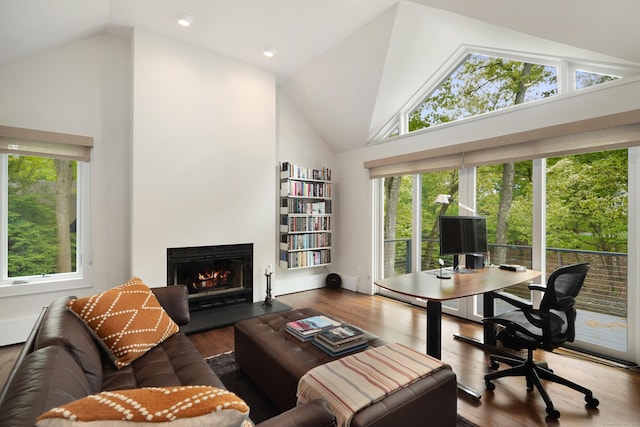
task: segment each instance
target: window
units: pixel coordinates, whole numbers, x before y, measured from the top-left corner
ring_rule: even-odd
[[[384,277],[392,277],[412,271],[411,257],[412,245],[412,181],[409,175],[389,177],[384,179]]]
[[[430,270],[439,267],[439,236],[438,217],[446,215],[463,215],[467,214],[454,203],[448,204],[441,204],[434,202],[439,194],[450,195],[452,200],[458,200],[458,169],[450,169],[448,170],[424,173],[420,175],[422,186],[422,203],[421,210],[422,214],[421,249],[422,256],[421,263],[422,271]],[[453,256],[444,256],[447,265],[453,265]]]
[[[65,286],[86,285],[89,276],[88,257],[83,256],[88,245],[89,183],[90,170],[88,162],[91,138],[80,139],[81,144],[77,143],[77,137],[16,128],[0,127],[0,188],[2,195],[0,200],[1,236],[0,259],[0,295],[5,295],[49,291]]]
[[[626,76],[635,76],[639,73],[637,69],[605,64],[585,64],[551,57],[545,58],[540,55],[521,53],[514,57],[512,53],[506,52],[502,55],[494,49],[489,53],[469,48],[460,56],[460,61],[441,78],[425,76],[425,87],[406,103],[372,139],[371,143],[386,142],[408,133],[455,121],[469,117],[539,100],[620,79]],[[557,81],[566,79],[572,81],[567,85],[560,85]]]
[[[615,76],[611,75],[592,72],[580,70],[576,70],[575,75],[575,89],[581,89],[592,86],[619,79],[620,77]]]
[[[483,113],[552,96],[558,93],[556,67],[470,53],[465,59],[418,107],[409,114],[409,132]]]
[[[547,159],[546,212],[546,269],[548,273],[559,266],[579,262],[591,262],[591,267],[576,302],[578,317],[576,325],[576,341],[595,346],[603,346],[625,353],[628,349],[628,242],[629,238],[628,221],[629,149],[608,151],[559,157]]]

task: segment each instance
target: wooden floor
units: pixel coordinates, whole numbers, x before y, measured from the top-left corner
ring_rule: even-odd
[[[547,384],[547,389],[561,415],[557,422],[545,422],[545,404],[536,392],[527,392],[523,378],[508,378],[495,381],[496,391],[485,391],[483,377],[488,367],[488,354],[476,347],[452,338],[455,333],[481,338],[482,332],[480,325],[444,315],[443,320],[442,360],[450,364],[461,382],[483,394],[479,403],[461,395],[458,399],[458,412],[468,419],[482,426],[508,427],[517,426],[640,426],[640,371],[609,365],[562,352],[552,354],[545,352],[536,353],[536,359],[546,360],[555,372],[592,389],[595,395],[601,402],[598,410],[585,409],[583,395],[556,384]],[[426,351],[426,322],[424,309],[379,296],[369,296],[340,289],[322,289],[278,296],[277,300],[295,308],[312,307],[360,327],[389,341],[402,343],[420,351]],[[189,336],[204,357],[232,350],[234,346],[232,326],[198,333]],[[0,383],[2,385],[21,346],[0,347]]]

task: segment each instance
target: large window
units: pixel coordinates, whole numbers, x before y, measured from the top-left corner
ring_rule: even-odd
[[[544,283],[549,274],[558,267],[581,262],[591,262],[591,268],[577,301],[578,315],[575,346],[621,359],[632,360],[629,337],[630,329],[636,330],[629,321],[628,252],[629,237],[628,215],[630,148],[527,161],[486,165],[475,168],[430,172],[419,175],[422,196],[419,201],[422,214],[421,228],[407,230],[406,224],[411,222],[410,216],[397,215],[395,219],[404,223],[403,248],[414,247],[412,239],[421,241],[421,263],[410,271],[437,269],[438,247],[437,218],[441,215],[469,215],[470,211],[487,218],[490,259],[493,264],[506,263],[523,265],[546,273],[538,282]],[[443,311],[474,320],[482,319],[482,300],[475,297],[464,300],[444,301]],[[410,212],[411,208],[402,203],[413,204],[415,200],[398,198],[395,202],[387,199],[387,211]],[[527,299],[534,298],[526,284],[511,287],[508,291]],[[396,265],[410,265],[406,252],[396,251],[394,261]],[[450,204],[434,203],[437,194],[450,194]],[[496,308],[497,313],[514,308],[498,301]],[[542,227],[543,237],[534,238],[536,227]],[[536,163],[544,166],[541,175],[534,171]],[[400,181],[411,182],[410,175],[403,175]],[[465,194],[464,188],[475,188],[474,192]],[[536,210],[544,212],[539,219],[535,214]],[[386,216],[388,228],[394,226]],[[398,203],[397,208],[390,207],[389,203]],[[447,266],[453,261],[446,259]],[[414,227],[421,223],[413,221]]]
[[[12,280],[22,279],[28,277],[45,277],[60,273],[77,272],[77,223],[78,219],[77,168],[77,160],[60,160],[43,157],[20,155],[7,155],[7,267],[6,278]]]
[[[591,262],[591,267],[577,301],[578,317],[576,323],[576,334],[579,341],[595,345],[605,345],[613,349],[625,352],[628,346],[628,249],[628,177],[629,165],[627,149],[559,157],[547,159],[546,212],[546,268],[548,272],[560,266],[578,262]]]
[[[500,54],[496,51],[484,52],[477,50],[467,50],[460,58],[456,65],[440,77],[432,76],[419,93],[405,104],[373,138],[372,143],[392,141],[397,136],[478,115],[536,101],[617,80],[626,75],[637,75],[637,70],[626,70],[601,64],[581,64],[566,60],[560,61],[556,58],[522,54],[515,56],[511,53]],[[563,86],[560,81],[567,82]]]
[[[384,227],[384,277],[392,277],[412,271],[412,247],[411,243],[412,231],[412,181],[410,175],[390,177],[384,179],[384,216],[385,220]]]
[[[557,94],[557,67],[476,54],[470,54],[462,62],[420,105],[409,114],[409,132],[439,124],[457,120],[474,115],[505,108],[515,105],[549,97]]]
[[[0,135],[0,210],[0,238],[0,295],[5,295],[46,291],[65,286],[87,284],[88,275],[88,257],[84,256],[88,247],[89,189],[89,165],[88,158],[91,139],[79,144],[70,136],[71,143],[47,141],[52,134],[57,140],[60,135],[20,129],[2,127],[4,135]],[[32,138],[43,137],[44,141]],[[67,136],[61,135],[62,141]]]

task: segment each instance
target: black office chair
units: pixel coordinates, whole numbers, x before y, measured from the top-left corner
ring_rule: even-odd
[[[490,361],[492,369],[498,369],[499,362],[509,364],[511,368],[485,375],[486,388],[491,391],[495,389],[492,379],[510,376],[525,376],[528,391],[536,387],[546,404],[546,412],[551,419],[558,419],[561,413],[554,408],[552,401],[541,383],[541,379],[559,383],[585,394],[586,407],[595,408],[600,404],[590,390],[554,374],[545,363],[538,363],[533,360],[533,350],[538,349],[553,350],[566,342],[572,342],[575,337],[575,321],[576,317],[575,300],[584,282],[587,273],[590,267],[590,263],[581,263],[558,268],[549,276],[546,287],[538,285],[530,285],[528,289],[545,291],[539,309],[534,309],[529,301],[505,292],[494,292],[492,296],[503,300],[518,308],[500,315],[484,319],[484,322],[503,327],[496,337],[506,347],[516,350],[527,349],[527,359],[490,355]]]

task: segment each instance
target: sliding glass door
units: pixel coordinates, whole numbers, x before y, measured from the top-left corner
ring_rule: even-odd
[[[547,159],[546,190],[546,269],[548,273],[560,266],[580,262],[591,262],[591,267],[577,300],[576,339],[574,345],[600,353],[625,358],[629,347],[628,342],[629,325],[628,318],[628,257],[629,157],[627,149],[618,150],[558,157]]]
[[[551,272],[560,266],[580,262],[590,262],[592,266],[578,301],[578,329],[575,347],[622,360],[634,360],[636,350],[637,318],[629,303],[637,300],[637,289],[628,287],[628,278],[638,274],[635,265],[629,265],[630,246],[637,259],[638,242],[628,240],[638,225],[638,148],[628,149],[484,166],[459,170],[448,170],[392,178],[400,185],[399,190],[392,190],[385,177],[385,212],[384,277],[437,268],[439,255],[437,222],[440,215],[479,215],[487,218],[490,261],[493,265],[503,263],[523,265],[544,272],[539,282],[544,283]],[[475,297],[462,300],[447,301],[443,305],[443,312],[480,322],[483,316],[481,298]],[[509,288],[509,292],[537,301],[539,295],[532,295],[524,284]],[[449,194],[451,202],[447,205],[434,202],[439,194]],[[497,313],[513,308],[499,302],[496,307]],[[449,267],[454,260],[446,258],[445,262]],[[423,306],[423,301],[408,301]]]

